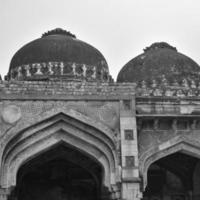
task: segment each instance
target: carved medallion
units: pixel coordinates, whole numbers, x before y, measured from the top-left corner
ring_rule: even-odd
[[[4,121],[5,122],[11,124],[12,124],[18,121],[21,117],[21,112],[20,108],[14,105],[9,105],[5,107],[2,112],[2,118]]]

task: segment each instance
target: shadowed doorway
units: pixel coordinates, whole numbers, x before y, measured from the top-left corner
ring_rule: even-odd
[[[62,144],[60,144],[37,156],[36,158],[32,159],[22,166],[19,171],[17,177],[17,185],[12,195],[19,200],[87,200],[97,200],[101,199],[102,181],[102,169],[100,165],[94,160],[76,149],[69,146]]]
[[[147,186],[145,191],[143,200],[199,200],[200,196],[198,191],[200,191],[200,183],[199,179],[200,175],[200,171],[199,159],[195,157],[182,153],[178,152],[162,158],[155,162],[149,167],[148,172],[148,179]]]

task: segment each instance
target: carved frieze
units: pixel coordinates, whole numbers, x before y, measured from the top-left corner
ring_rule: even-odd
[[[77,63],[55,62],[48,62],[46,63],[35,63],[19,66],[13,69],[11,69],[9,80],[29,80],[54,79],[57,77],[65,79],[67,78],[74,79],[84,79],[89,81],[93,81],[98,80],[104,82],[110,82],[111,78],[109,74],[109,71],[105,68],[98,66],[98,63],[96,66],[92,66],[84,64]]]
[[[156,80],[154,79],[148,82],[144,80],[139,83],[137,83],[136,94],[137,96],[146,97],[150,96],[159,97],[177,97],[181,98],[186,97],[196,97],[200,96],[200,90],[199,92],[200,84],[198,81],[199,80],[194,80],[191,78],[187,78],[189,79],[184,78],[181,82],[177,82],[177,80],[173,80],[173,82],[168,81],[165,77],[164,74],[161,78],[161,79]]]

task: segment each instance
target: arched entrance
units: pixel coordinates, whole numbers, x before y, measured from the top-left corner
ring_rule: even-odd
[[[187,140],[182,137],[178,137],[166,142],[157,147],[156,146],[144,154],[140,159],[140,170],[143,176],[143,188],[144,194],[143,200],[195,200],[199,199],[200,195],[200,183],[199,179],[200,175],[200,153],[199,142],[195,140]]]
[[[13,192],[12,196],[14,196],[20,200],[77,200],[96,200],[101,199],[102,185],[102,167],[91,158],[65,144],[60,143],[60,144],[53,147],[49,150],[39,155],[22,166],[20,168],[17,175],[17,184]]]
[[[199,161],[199,159],[195,157],[179,152],[172,154],[158,160],[151,164],[148,170],[147,177],[147,185],[144,194],[144,200],[197,200],[196,195],[194,190],[195,182],[194,176],[195,170]],[[200,185],[196,186],[200,189]]]
[[[66,114],[60,112],[50,117],[45,117],[42,121],[20,131],[5,144],[1,161],[1,168],[0,175],[1,187],[6,191],[11,188],[15,188],[10,197],[17,197],[20,199],[37,199],[38,188],[42,189],[39,193],[43,195],[42,199],[51,199],[55,195],[61,199],[99,199],[112,197],[115,198],[115,187],[117,183],[118,172],[116,167],[117,161],[117,157],[115,149],[115,142],[112,133],[103,127],[94,126],[90,120],[79,113],[70,112]],[[28,191],[30,188],[35,188],[28,197],[24,195],[24,191]],[[51,196],[49,192],[54,192]]]

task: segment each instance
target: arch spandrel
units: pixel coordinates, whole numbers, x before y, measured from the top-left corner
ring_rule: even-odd
[[[155,146],[142,154],[139,158],[140,165],[139,166],[140,173],[143,179],[143,188],[144,190],[147,184],[147,173],[149,166],[160,159],[175,153],[180,152],[189,155],[193,157],[200,158],[200,142],[196,140],[187,138],[188,137],[183,137],[179,136],[181,137],[175,137],[157,146]]]
[[[69,107],[63,107],[63,105],[61,106],[54,107],[49,110],[42,113],[38,113],[37,115],[30,115],[30,117],[22,118],[21,119],[16,125],[11,127],[3,136],[2,139],[4,144],[8,142],[10,139],[12,137],[17,133],[23,130],[24,129],[29,128],[29,127],[41,122],[58,114],[62,113],[75,119],[83,123],[88,124],[98,129],[102,132],[104,132],[110,136],[110,137],[114,138],[114,134],[112,130],[109,127],[98,121],[93,119],[94,118],[85,115],[79,112],[74,109],[72,109]]]
[[[69,108],[64,108],[61,106],[57,106],[59,107],[54,107],[51,109],[41,114],[35,116],[31,114],[31,117],[22,118],[15,126],[10,127],[6,132],[1,138],[0,153],[0,157],[2,157],[2,153],[4,150],[6,146],[17,134],[18,133],[22,132],[28,128],[30,132],[32,127],[34,132],[34,127],[35,127],[42,122],[51,118],[59,114],[63,114],[67,116],[69,116],[84,124],[94,127],[101,132],[102,132],[109,137],[114,141],[116,140],[113,131],[111,130],[106,126],[100,122],[98,122],[87,116],[81,113]],[[46,121],[44,125],[48,125]],[[1,163],[1,158],[0,161]]]
[[[23,127],[17,126],[12,129],[5,139],[6,143],[4,145],[1,163],[1,186],[8,187],[16,184],[16,173],[22,165],[35,156],[61,142],[68,144],[89,156],[98,162],[103,168],[105,174],[104,177],[104,184],[108,186],[115,183],[118,175],[117,168],[116,144],[112,132],[100,123],[97,123],[91,119],[71,109],[68,112],[58,109],[55,111],[46,113],[37,120],[30,121],[28,127]],[[14,132],[16,136],[13,136]]]

